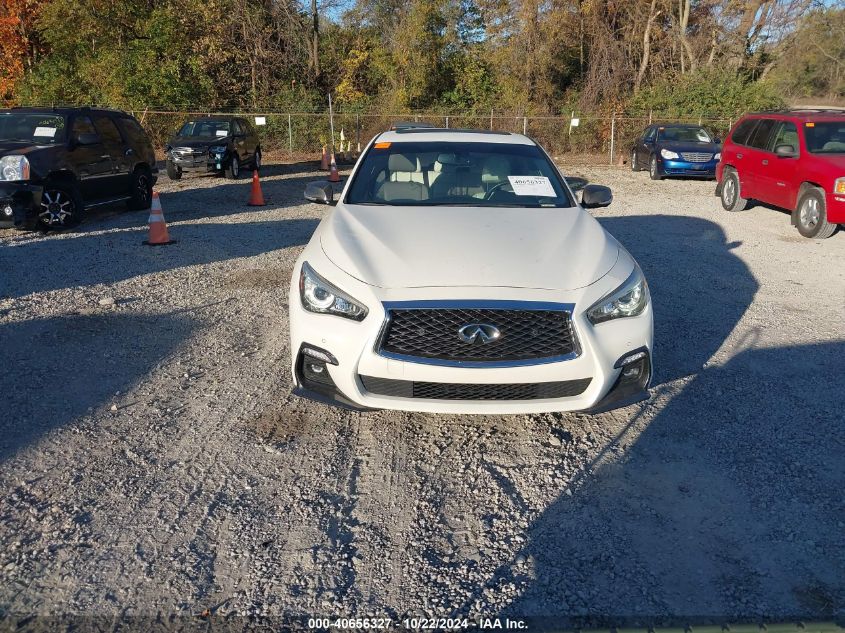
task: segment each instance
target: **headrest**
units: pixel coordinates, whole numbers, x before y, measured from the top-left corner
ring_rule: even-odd
[[[404,154],[393,153],[388,157],[388,170],[392,172],[414,172],[418,171],[416,157],[410,157]]]

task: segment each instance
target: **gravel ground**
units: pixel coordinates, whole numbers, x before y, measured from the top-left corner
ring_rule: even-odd
[[[174,246],[145,248],[146,212],[99,211],[77,232],[50,236],[0,231],[0,391],[0,615],[0,627],[52,625],[84,614],[110,632],[121,618],[135,618],[147,630],[250,622],[242,617],[353,616],[538,616],[536,627],[765,619],[828,619],[845,617],[845,460],[842,377],[845,354],[845,232],[821,243],[801,239],[785,214],[759,206],[737,215],[722,211],[710,182],[652,180],[618,168],[569,168],[569,172],[613,187],[617,201],[595,215],[636,256],[649,280],[655,306],[656,372],[651,401],[601,415],[441,416],[392,412],[352,413],[291,397],[285,298],[293,261],[327,209],[301,201],[305,182],[319,177],[308,164],[267,166],[262,182],[268,207],[247,208],[249,183],[197,177],[158,183]]]

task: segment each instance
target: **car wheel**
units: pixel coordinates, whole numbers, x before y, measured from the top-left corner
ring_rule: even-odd
[[[255,171],[259,171],[261,167],[262,161],[261,149],[257,148],[255,152],[253,163]]]
[[[794,216],[794,221],[799,232],[804,237],[816,239],[825,239],[831,236],[836,231],[837,225],[827,222],[825,199],[823,192],[815,187],[810,187],[800,196]]]
[[[650,176],[652,180],[662,180],[663,176],[659,173],[657,159],[653,154],[650,160],[649,170]]]
[[[631,166],[631,170],[635,172],[640,171],[640,168],[638,162],[637,154],[636,150],[632,151],[630,164]]]
[[[179,180],[182,176],[182,171],[180,167],[176,165],[171,161],[168,160],[166,164],[166,169],[168,177],[172,180]]]
[[[150,172],[145,168],[139,167],[133,172],[130,193],[130,198],[127,202],[128,209],[135,210],[149,209],[151,205],[152,195],[152,178]]]
[[[83,201],[75,184],[69,183],[49,183],[42,192],[40,207],[38,214],[37,227],[43,230],[61,230],[71,228],[79,224],[82,220],[84,210]]]
[[[740,196],[740,182],[738,174],[734,169],[726,169],[724,172],[724,180],[721,187],[720,196],[721,202],[724,209],[733,212],[745,210],[748,201]]]
[[[236,154],[233,154],[229,165],[226,169],[225,172],[226,177],[234,180],[239,178],[240,172],[240,165],[238,157]]]

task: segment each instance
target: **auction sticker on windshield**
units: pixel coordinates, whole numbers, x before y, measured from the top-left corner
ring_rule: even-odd
[[[519,196],[532,196],[555,197],[556,194],[548,177],[542,176],[507,176],[515,194]]]
[[[36,127],[33,133],[33,137],[54,137],[57,129],[53,127]]]

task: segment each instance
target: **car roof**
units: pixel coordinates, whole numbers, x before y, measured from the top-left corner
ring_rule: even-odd
[[[845,108],[823,107],[816,108],[811,107],[789,109],[753,112],[747,114],[746,116],[755,118],[768,117],[784,120],[798,119],[804,121],[841,121],[845,120]]]
[[[514,133],[471,129],[421,128],[406,128],[384,132],[378,136],[378,142],[452,142],[475,143],[494,143],[524,145],[537,145],[534,141],[526,136]]]

